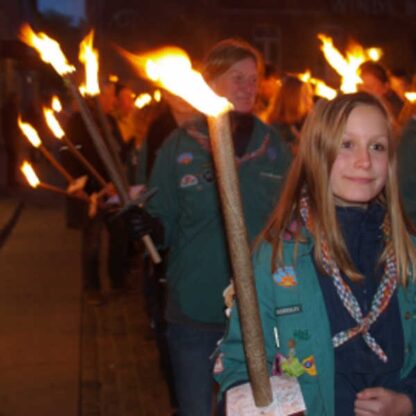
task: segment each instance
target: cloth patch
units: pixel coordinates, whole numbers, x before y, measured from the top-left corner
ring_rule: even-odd
[[[191,163],[193,159],[193,154],[190,152],[184,152],[179,155],[177,159],[177,162],[184,165],[187,165]]]
[[[316,366],[314,357],[315,356],[311,355],[302,360],[302,364],[304,368],[306,373],[311,376],[316,376],[317,374]]]
[[[297,281],[295,273],[294,268],[290,266],[285,267],[277,269],[277,270],[273,275],[273,279],[275,283],[279,286],[286,287],[292,287],[297,285]]]
[[[180,181],[180,186],[181,188],[185,188],[197,185],[198,184],[198,180],[196,176],[194,175],[187,174],[182,177]]]
[[[275,309],[275,315],[277,316],[281,316],[294,314],[302,312],[302,305],[298,304],[300,305],[291,305]]]

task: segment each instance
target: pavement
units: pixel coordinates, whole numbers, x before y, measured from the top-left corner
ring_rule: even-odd
[[[64,218],[64,202],[62,197],[39,190],[21,189],[8,194],[0,192],[0,331],[0,416],[75,416],[166,416],[171,414],[167,386],[160,368],[156,343],[145,312],[141,286],[141,268],[134,269],[130,275],[131,291],[120,293],[112,293],[103,279],[105,303],[95,306],[85,301],[81,288],[80,251],[80,232],[66,228]]]

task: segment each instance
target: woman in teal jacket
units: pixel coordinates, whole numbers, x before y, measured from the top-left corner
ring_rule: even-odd
[[[307,120],[303,131],[299,153],[292,166],[279,203],[259,240],[253,259],[265,344],[270,372],[276,374],[285,373],[298,378],[309,415],[363,416],[368,415],[411,416],[416,408],[416,292],[413,278],[416,264],[416,254],[411,235],[414,231],[401,210],[396,173],[396,157],[386,111],[377,99],[365,92],[338,97],[329,103],[320,102]],[[227,334],[221,344],[214,372],[223,392],[248,380],[237,309],[233,308]]]
[[[222,292],[229,283],[232,274],[212,157],[206,120],[202,117],[197,121],[188,123],[173,132],[160,149],[155,162],[149,186],[159,189],[146,206],[147,211],[164,227],[163,246],[169,250],[166,274],[168,289],[168,297],[166,309],[168,349],[172,364],[174,383],[181,416],[210,416],[213,390],[212,370],[213,364],[211,356],[225,329],[225,319]],[[274,130],[252,115],[252,111],[256,96],[261,59],[256,50],[243,41],[230,39],[219,42],[208,54],[203,71],[204,78],[218,94],[227,98],[234,105],[234,111],[230,114],[232,135],[235,152],[244,216],[250,241],[254,239],[265,225],[279,195],[281,181],[286,172],[291,160],[290,152]]]

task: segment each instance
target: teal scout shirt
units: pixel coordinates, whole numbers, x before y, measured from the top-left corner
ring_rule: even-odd
[[[175,130],[162,146],[156,159],[149,186],[158,188],[158,192],[149,202],[147,210],[162,221],[165,231],[165,245],[169,250],[167,273],[170,301],[174,303],[183,315],[192,320],[205,323],[223,324],[225,320],[222,292],[229,282],[231,274],[221,211],[206,126],[202,121],[195,125]],[[274,131],[259,120],[255,119],[253,132],[246,151],[246,160],[241,162],[238,169],[245,220],[250,241],[260,232],[273,208],[278,196],[282,179],[290,163],[290,153]]]
[[[294,340],[296,355],[300,362],[314,363],[316,375],[305,373],[298,378],[304,397],[308,414],[315,416],[334,416],[334,356],[329,323],[324,300],[320,288],[312,257],[312,243],[299,244],[297,262],[293,265],[293,255],[294,243],[286,242],[284,253],[284,264],[290,265],[284,272],[271,274],[271,246],[264,243],[254,256],[256,284],[267,358],[270,370],[277,352],[287,357],[289,340]],[[219,357],[220,365],[216,365],[217,371],[214,378],[220,383],[222,393],[236,383],[248,380],[247,370],[243,350],[237,308],[233,309],[227,333],[219,348]],[[405,362],[401,372],[403,378],[416,366],[416,348],[412,348],[416,343],[416,295],[415,286],[412,282],[407,289],[399,288],[399,299],[405,344]],[[275,327],[278,335],[278,343],[276,340]]]
[[[398,153],[399,175],[400,189],[404,204],[405,210],[407,214],[416,226],[416,165],[415,161],[416,157],[416,119],[413,117],[404,130],[399,143]]]

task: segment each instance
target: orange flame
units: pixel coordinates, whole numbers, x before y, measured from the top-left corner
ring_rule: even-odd
[[[114,74],[110,74],[108,77],[108,80],[113,83],[117,83],[119,81],[119,77],[118,76]]]
[[[43,113],[47,124],[49,128],[50,129],[57,139],[61,140],[65,135],[65,133],[60,125],[59,121],[56,118],[54,114],[53,110],[46,107],[43,107]]]
[[[322,80],[313,78],[310,82],[314,87],[315,88],[314,92],[317,96],[326,98],[326,99],[330,100],[334,99],[337,95],[337,91],[334,89],[330,87],[323,81]]]
[[[311,76],[311,72],[308,70],[303,73],[298,74],[297,76],[301,81],[306,82],[312,85],[314,89],[314,95],[325,98],[331,100],[337,96],[337,91],[329,86],[322,80],[315,78]]]
[[[322,41],[321,49],[327,61],[336,71],[342,78],[340,89],[345,93],[357,92],[357,84],[362,82],[358,74],[358,68],[366,59],[362,48],[360,45],[356,45],[352,48],[348,50],[345,58],[333,44],[333,39],[323,34],[318,34],[318,38]]]
[[[404,93],[405,97],[408,101],[412,103],[416,103],[416,92],[411,92],[409,91]]]
[[[21,166],[20,169],[21,171],[25,176],[27,180],[31,187],[36,188],[40,183],[40,182],[35,172],[30,164],[26,161],[24,161]]]
[[[321,48],[327,61],[336,71],[342,78],[340,89],[345,93],[356,92],[357,90],[357,84],[363,83],[358,73],[359,66],[364,62],[369,60],[378,61],[382,55],[382,49],[373,47],[364,50],[360,44],[356,43],[349,47],[344,57],[334,45],[332,38],[323,34],[317,34],[322,43]]]
[[[62,106],[60,101],[58,97],[57,96],[53,96],[51,102],[51,106],[54,111],[59,113],[60,112],[62,111]]]
[[[28,123],[23,122],[19,114],[18,120],[18,124],[21,130],[25,136],[30,142],[33,146],[37,148],[41,146],[42,143],[40,138],[37,132],[33,127],[33,126]]]
[[[59,43],[46,35],[47,34],[41,32],[35,33],[28,24],[24,24],[21,28],[19,36],[19,39],[23,42],[37,50],[40,56],[43,61],[52,65],[58,74],[65,75],[75,71],[75,67],[69,64],[60,47]]]
[[[141,109],[152,102],[152,97],[150,94],[146,93],[141,93],[136,99],[134,103],[135,107]]]
[[[201,74],[192,69],[191,61],[185,51],[175,47],[167,47],[145,55],[137,56],[123,50],[121,52],[134,66],[140,73],[167,90],[183,99],[198,110],[208,115],[216,116],[231,109],[232,105],[224,97],[220,97],[214,93],[204,80]]]
[[[89,34],[84,38],[80,44],[79,58],[80,62],[84,64],[85,70],[85,83],[79,88],[85,89],[85,94],[92,96],[97,96],[100,92],[98,80],[98,71],[99,67],[98,60],[98,51],[93,48],[93,40],[94,32],[92,29]]]

